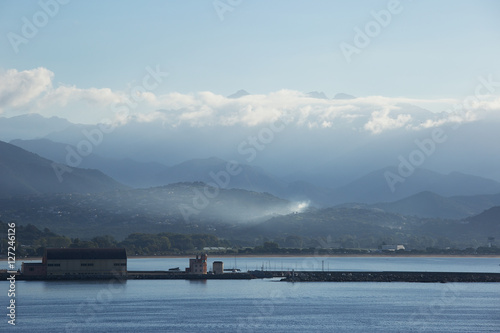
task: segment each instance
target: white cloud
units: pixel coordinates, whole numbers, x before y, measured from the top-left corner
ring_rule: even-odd
[[[412,116],[408,114],[400,114],[394,118],[390,116],[391,109],[387,108],[381,111],[375,111],[372,113],[370,121],[364,125],[364,129],[369,131],[375,134],[379,134],[387,130],[397,129],[405,126],[412,118]]]
[[[52,72],[44,68],[40,67],[32,70],[18,71],[14,69],[10,69],[6,71],[0,71],[0,111],[8,109],[14,109],[26,106],[52,87],[52,79],[54,75]]]
[[[494,115],[498,117],[499,116],[500,106],[500,97],[496,96],[486,96],[479,99],[473,100],[473,102],[468,105],[468,109],[472,111],[472,110],[477,111],[484,111],[485,114],[489,113],[493,113]]]
[[[138,95],[130,96],[129,92],[117,91],[107,88],[91,88],[85,89],[65,85],[53,86],[54,73],[44,67],[26,71],[9,70],[0,73],[0,111],[25,112],[36,112],[46,116],[58,115],[74,122],[97,123],[107,119],[114,119],[118,125],[133,120],[143,122],[160,122],[166,126],[185,126],[192,127],[215,126],[264,126],[279,119],[294,126],[327,131],[345,127],[358,131],[366,131],[373,134],[377,134],[396,129],[418,130],[440,126],[450,123],[458,123],[498,116],[500,108],[500,97],[481,98],[468,104],[465,111],[434,113],[418,107],[425,104],[446,105],[459,104],[456,100],[442,98],[433,100],[398,97],[370,96],[351,99],[325,99],[313,98],[301,92],[285,89],[267,94],[248,95],[235,99],[229,98],[207,91],[185,94],[174,92],[159,95],[153,91],[142,92]],[[115,113],[119,106],[128,112]]]
[[[82,89],[71,86],[61,86],[56,89],[49,90],[39,101],[38,106],[41,108],[48,108],[54,106],[66,107],[69,104],[76,102],[84,102],[92,106],[108,106],[114,103],[124,103],[124,98],[121,94],[114,92],[108,88],[97,89],[97,88]]]

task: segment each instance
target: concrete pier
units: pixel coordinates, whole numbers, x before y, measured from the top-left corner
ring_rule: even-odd
[[[294,272],[289,274],[280,281],[293,282],[409,282],[432,283],[461,282],[500,282],[500,273],[487,273],[465,272],[414,272],[394,271],[372,272],[360,272],[344,271],[330,272],[303,271],[299,272]]]
[[[157,280],[161,279],[168,280],[180,279],[187,280],[243,280],[263,278],[271,278],[282,277],[281,281],[290,282],[414,282],[435,283],[458,282],[500,282],[500,273],[451,272],[416,272],[394,271],[365,272],[355,271],[331,271],[327,272],[319,271],[253,271],[237,273],[211,274],[190,274],[183,272],[155,271],[128,271],[126,275],[117,276],[111,275],[76,275],[42,276],[23,276],[23,274],[16,274],[16,280],[36,280],[40,281],[63,280],[109,280],[113,279],[126,280]],[[6,274],[0,274],[0,279],[4,280],[9,276]]]

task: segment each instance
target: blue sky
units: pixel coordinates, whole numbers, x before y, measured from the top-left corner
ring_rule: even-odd
[[[8,38],[9,32],[22,36],[23,16],[32,22],[34,15],[43,10],[38,1],[0,1],[0,70],[24,71],[42,67],[53,73],[50,84],[55,88],[61,85],[85,89],[107,89],[124,92],[140,82],[146,73],[145,68],[158,66],[170,74],[154,94],[210,92],[226,96],[241,88],[255,94],[266,94],[284,89],[304,92],[323,91],[331,98],[340,91],[361,97],[370,96],[401,97],[427,100],[436,99],[451,99],[460,100],[473,93],[479,75],[500,78],[500,1],[399,1],[399,13],[391,15],[390,23],[370,38],[370,43],[347,61],[340,48],[341,43],[354,44],[355,28],[365,29],[374,19],[371,13],[388,9],[390,1],[336,1],[260,0],[180,1],[70,1],[66,4],[60,4],[56,14],[31,38],[19,45],[17,54]],[[227,2],[231,10],[224,12],[222,21],[213,5]],[[4,107],[5,115],[33,111],[28,105],[20,110]],[[445,107],[442,103],[437,103],[433,112]],[[57,0],[42,0],[41,3],[52,3]]]

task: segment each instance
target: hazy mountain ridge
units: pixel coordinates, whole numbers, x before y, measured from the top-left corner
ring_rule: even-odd
[[[223,188],[237,188],[260,192],[268,192],[280,197],[295,200],[311,200],[320,205],[328,203],[329,190],[312,185],[302,181],[288,183],[268,174],[261,168],[243,164],[234,166],[238,173],[227,178],[226,168],[229,162],[216,157],[189,160],[170,167],[155,162],[143,163],[128,159],[117,160],[103,157],[93,153],[81,159],[81,167],[98,169],[113,178],[127,185],[137,188],[161,186],[181,182],[193,182],[197,181],[214,184]],[[36,140],[12,140],[12,144],[63,164],[67,162],[68,149],[76,153],[77,148],[71,145],[56,142],[46,139]]]
[[[489,179],[455,172],[445,175],[422,168],[416,168],[413,173],[402,182],[395,183],[393,193],[386,177],[386,172],[398,176],[398,168],[388,167],[372,172],[338,188],[321,187],[307,181],[309,177],[304,174],[302,180],[283,180],[258,167],[242,164],[234,165],[237,175],[230,175],[225,171],[229,162],[216,157],[192,159],[170,167],[157,163],[143,163],[128,159],[118,160],[102,157],[96,154],[91,154],[81,159],[81,166],[98,169],[115,179],[130,186],[138,188],[160,186],[173,183],[198,181],[214,184],[223,188],[239,188],[259,192],[267,192],[286,199],[309,201],[320,208],[348,203],[371,204],[381,208],[400,213],[425,217],[462,218],[479,212],[498,203],[494,197],[476,197],[479,202],[472,204],[468,203],[472,196],[487,195],[500,192],[500,183]],[[76,152],[76,147],[51,141],[46,139],[38,140],[13,140],[12,143],[45,157],[53,159],[65,164],[69,149]],[[432,192],[442,197],[468,196],[462,200],[458,198],[452,199],[426,198],[422,196],[411,199],[407,199],[422,192]],[[484,200],[494,200],[488,204],[482,204]],[[443,206],[439,207],[439,199]],[[392,204],[379,204],[384,202]],[[432,212],[430,207],[435,207]],[[413,209],[410,205],[416,205]]]
[[[410,176],[403,178],[404,182],[395,183],[393,192],[386,177],[387,172],[399,176],[397,167],[389,167],[372,172],[338,189],[336,201],[365,203],[372,204],[379,202],[390,202],[398,200],[426,191],[433,192],[442,196],[467,196],[500,193],[500,183],[490,179],[455,172],[445,175],[422,168],[416,168]]]
[[[455,127],[453,123],[434,128],[423,127],[429,118],[438,124],[451,116],[447,113],[432,113],[416,106],[402,104],[385,116],[374,110],[360,110],[348,117],[339,117],[336,121],[320,123],[311,122],[287,123],[284,129],[275,133],[268,143],[258,148],[255,162],[269,173],[283,175],[301,173],[312,175],[310,179],[295,179],[309,182],[317,186],[336,188],[351,182],[364,175],[390,165],[398,166],[400,157],[408,159],[410,154],[420,149],[416,143],[431,139],[435,129],[442,130],[444,142],[436,143],[435,148],[420,167],[446,174],[455,171],[482,176],[500,181],[500,171],[493,166],[500,164],[500,155],[494,142],[500,141],[498,122],[478,120]],[[171,166],[193,159],[214,156],[227,160],[237,160],[242,164],[247,163],[243,148],[250,147],[248,137],[257,137],[269,124],[258,126],[225,126],[214,124],[207,126],[171,124],[160,119],[156,121],[144,121],[132,115],[128,121],[115,127],[112,132],[105,134],[103,142],[93,147],[93,153],[113,159],[120,160],[130,158],[140,162],[152,161]],[[88,138],[82,132],[98,129],[98,125],[71,125],[54,131],[42,136],[50,140],[75,146]],[[378,123],[374,116],[389,120],[410,114],[412,124],[407,124],[411,129],[394,129],[375,134],[369,131],[371,127],[374,131]],[[26,139],[22,132],[27,130],[28,126],[11,139]],[[170,109],[164,116],[169,119],[179,112]],[[291,115],[291,119],[297,119],[298,115]],[[304,114],[315,114],[313,110]],[[13,118],[0,118],[6,120]]]
[[[159,163],[153,162],[139,162],[129,158],[119,160],[119,159],[106,158],[94,153],[88,155],[83,157],[79,155],[77,147],[68,144],[55,142],[48,139],[38,139],[34,140],[12,140],[10,143],[24,149],[61,164],[68,164],[68,162],[79,161],[78,166],[82,168],[97,169],[116,180],[128,186],[139,188],[165,185],[158,182],[157,175],[167,171],[168,167]]]
[[[475,215],[496,205],[500,205],[500,194],[484,195],[444,197],[429,191],[424,191],[403,199],[393,202],[380,203],[369,205],[366,207],[377,208],[390,212],[406,215],[433,218],[460,219]]]
[[[46,118],[38,114],[27,114],[8,118],[0,117],[0,140],[5,141],[9,141],[15,139],[32,139],[41,138],[51,133],[64,130],[73,125],[72,123],[65,119],[57,117]]]
[[[55,166],[52,161],[46,159],[10,144],[0,141],[0,196],[6,196],[49,193],[74,193],[100,192],[126,188],[124,186],[101,172],[102,171],[92,169],[68,168],[64,166]]]

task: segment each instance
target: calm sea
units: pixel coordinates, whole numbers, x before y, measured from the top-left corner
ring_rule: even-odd
[[[219,280],[197,281],[173,280],[134,280],[123,282],[16,282],[16,327],[9,326],[5,314],[0,324],[0,332],[455,332],[500,332],[500,285],[495,283],[448,283],[444,284],[402,283],[286,283],[272,280]],[[235,258],[222,258],[227,268],[234,266],[243,270],[259,268],[283,269],[380,270],[467,271],[500,272],[500,259],[490,258]],[[129,270],[163,270],[174,267],[185,268],[188,259],[129,259]],[[6,314],[8,282],[0,282],[0,304]]]

